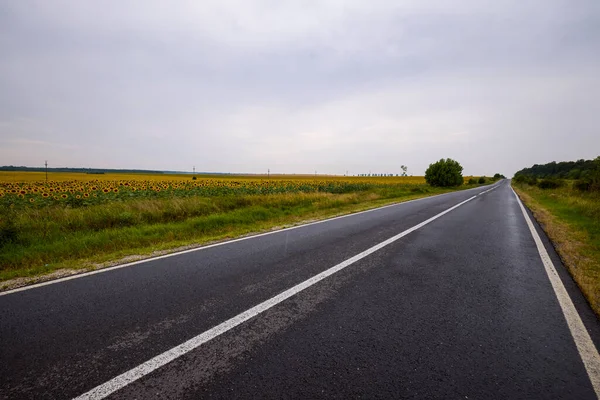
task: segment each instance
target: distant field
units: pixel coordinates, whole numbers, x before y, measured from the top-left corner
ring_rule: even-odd
[[[254,175],[235,176],[231,175],[193,175],[51,173],[47,183],[43,172],[0,172],[0,281],[49,273],[61,269],[95,269],[127,257],[137,257],[184,246],[195,245],[302,222],[357,211],[382,205],[456,190],[429,187],[423,177],[360,177],[293,175],[260,176]],[[460,188],[474,187],[465,185]]]

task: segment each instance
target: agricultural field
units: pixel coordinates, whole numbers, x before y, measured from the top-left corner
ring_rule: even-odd
[[[289,177],[285,176],[264,177],[248,176],[235,176],[227,178],[201,177],[194,179],[189,175],[132,175],[118,176],[112,175],[62,174],[53,174],[51,181],[39,180],[43,173],[0,174],[0,205],[20,208],[25,207],[69,206],[74,207],[87,206],[111,202],[153,198],[183,198],[193,196],[205,197],[239,195],[263,195],[289,193],[323,193],[342,194],[395,185],[416,185],[425,183],[424,177],[376,177],[370,178],[348,177],[331,177],[317,178],[310,176]]]
[[[197,175],[195,180],[192,175],[50,173],[46,183],[44,172],[0,172],[0,282],[10,281],[4,287],[14,286],[15,279],[21,283],[46,274],[62,274],[99,268],[126,260],[137,259],[188,246],[193,246],[317,219],[358,211],[382,205],[446,192],[457,189],[433,188],[426,184],[423,177],[362,177],[286,175],[270,176]],[[464,184],[461,188],[474,187]]]
[[[308,181],[317,180],[340,181],[358,181],[388,183],[425,183],[424,177],[420,176],[359,176],[321,175],[283,174],[260,175],[250,174],[243,175],[221,174],[185,174],[121,173],[112,173],[92,174],[69,172],[49,172],[48,177],[49,182],[77,181],[81,182],[98,181],[137,181],[152,180],[175,181],[184,181],[191,180],[194,175],[197,179],[216,180],[287,180]],[[0,183],[42,182],[46,182],[46,176],[44,172],[26,172],[0,171]],[[466,181],[473,177],[464,177]]]

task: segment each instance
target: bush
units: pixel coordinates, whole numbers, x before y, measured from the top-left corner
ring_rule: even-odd
[[[592,185],[592,181],[589,179],[578,179],[573,185],[574,188],[580,191],[591,191]]]
[[[526,175],[520,174],[518,174],[514,176],[513,180],[517,183],[524,183],[532,186],[537,185],[537,178],[533,176]]]
[[[562,186],[562,182],[558,180],[550,179],[543,179],[538,183],[538,187],[542,189],[554,189],[559,187]]]
[[[478,179],[478,183],[481,184],[482,184],[486,183],[486,179],[485,177],[481,177]]]
[[[475,178],[471,178],[468,180],[468,184],[471,185],[477,184],[477,180]]]
[[[432,186],[443,187],[459,186],[463,184],[463,178],[462,173],[463,167],[456,161],[448,158],[446,159],[441,159],[437,162],[429,165],[425,174],[425,179],[428,184]]]
[[[526,177],[525,175],[518,174],[513,177],[513,181],[516,183],[525,183]]]
[[[18,236],[18,230],[15,224],[14,219],[14,212],[11,207],[6,207],[0,214],[0,246],[1,248],[4,244],[17,242]]]
[[[567,175],[569,179],[577,180],[581,178],[582,173],[580,169],[573,169]]]
[[[573,185],[574,188],[581,191],[585,191],[589,192],[596,191],[600,191],[600,176],[599,178],[589,177],[585,177],[587,178],[582,178],[576,181]]]

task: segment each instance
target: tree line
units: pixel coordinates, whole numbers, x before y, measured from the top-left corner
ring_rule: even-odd
[[[112,173],[143,173],[162,174],[166,171],[143,170],[133,169],[106,169],[84,168],[58,167],[47,167],[49,168],[40,167],[14,166],[10,165],[11,166],[0,166],[0,171],[25,172],[56,172],[79,173],[97,174]]]
[[[525,183],[531,185],[536,185],[543,189],[550,189],[559,187],[565,185],[565,180],[573,180],[572,186],[577,189],[583,191],[600,191],[600,156],[592,160],[583,160],[560,162],[552,162],[541,165],[536,164],[529,168],[525,168],[515,173],[514,180],[517,183]]]
[[[520,175],[528,177],[534,177],[542,179],[580,179],[591,175],[598,170],[600,161],[600,156],[593,160],[586,160],[582,159],[575,161],[552,162],[540,165],[536,164],[529,168],[525,168],[515,173],[515,178]]]

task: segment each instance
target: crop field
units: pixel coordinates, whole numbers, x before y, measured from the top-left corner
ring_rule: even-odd
[[[324,180],[356,180],[372,182],[392,183],[425,183],[423,176],[352,176],[330,175],[294,174],[273,174],[267,175],[247,174],[243,175],[223,174],[196,174],[140,173],[113,173],[91,174],[75,172],[49,172],[48,177],[48,181],[60,182],[65,181],[78,181],[82,182],[95,181],[134,181],[155,180],[174,181],[191,180],[194,175],[197,179],[238,180],[264,180],[268,179],[277,180],[313,180],[317,179]],[[27,182],[45,182],[46,176],[44,172],[26,172],[0,171],[0,182],[6,183]],[[471,177],[465,177],[466,180]]]
[[[292,193],[321,193],[344,194],[378,188],[402,185],[417,185],[426,183],[423,177],[344,177],[282,176],[265,177],[249,176],[211,177],[201,176],[194,180],[191,175],[165,175],[161,174],[151,175],[95,175],[64,173],[52,174],[52,181],[38,180],[45,174],[36,172],[0,173],[0,205],[20,208],[25,207],[68,206],[73,207],[87,206],[116,201],[124,201],[137,199],[186,197],[197,196],[204,197],[238,195],[262,195]]]
[[[423,177],[356,177],[300,175],[197,175],[195,180],[191,174],[172,175],[164,174],[116,174],[50,173],[46,182],[44,172],[0,172],[0,284],[0,288],[14,287],[13,281],[29,282],[79,270],[91,270],[127,260],[142,258],[182,248],[304,222],[358,211],[383,205],[456,190],[427,186]],[[464,184],[461,188],[474,187]]]

